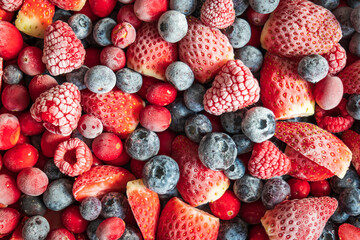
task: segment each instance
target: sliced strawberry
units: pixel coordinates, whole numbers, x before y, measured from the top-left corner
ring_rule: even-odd
[[[100,166],[96,166],[92,168],[88,171],[79,176],[74,183],[73,188],[73,195],[76,200],[80,201],[87,197],[93,196],[97,197],[101,197],[105,194],[109,192],[125,192],[127,182],[136,179],[128,170],[122,168],[109,165],[102,165]]]
[[[352,158],[351,162],[354,167],[359,175],[360,175],[360,134],[356,133],[357,132],[350,130],[346,130],[341,136],[342,141],[346,144],[347,147],[351,150],[352,154]]]
[[[230,181],[222,171],[213,171],[204,166],[200,160],[198,154],[198,145],[182,135],[175,138],[172,144],[172,156],[174,160],[176,160],[179,166],[180,174],[180,178],[177,185],[177,188],[183,199],[192,206],[198,206],[219,199],[224,193],[230,185]]]
[[[80,11],[82,9],[86,2],[86,0],[76,0],[78,1],[70,0],[50,0],[54,5],[62,9],[67,10],[76,11]]]
[[[339,22],[331,12],[323,7],[306,0],[282,0],[274,12],[270,16],[263,29],[261,36],[262,47],[270,52],[278,54],[286,57],[303,56],[313,54],[321,54],[329,52],[336,43],[342,38],[342,34]]]
[[[353,225],[347,223],[343,223],[345,224],[340,225],[338,231],[339,236],[340,240],[355,240],[360,239],[360,228],[356,227]]]
[[[340,72],[337,76],[342,80],[344,89],[344,93],[351,94],[360,94],[360,60],[358,60],[345,68],[345,69]]]
[[[317,240],[320,236],[328,220],[336,210],[338,203],[335,198],[325,197],[318,198],[313,198],[297,199],[286,201],[276,205],[274,209],[266,211],[265,215],[261,218],[261,222],[265,229],[268,235],[270,240]]]
[[[343,178],[348,169],[352,158],[352,154],[350,150],[342,141],[332,134],[312,124],[304,122],[277,122],[276,128],[275,137],[284,142],[297,151],[317,164],[329,170],[340,178]]]
[[[138,225],[145,240],[150,239],[155,239],[156,230],[159,216],[160,212],[160,201],[158,195],[154,192],[147,188],[143,183],[142,179],[132,181],[128,182],[126,188],[126,192],[130,206],[135,218]]]
[[[220,226],[219,219],[203,211],[193,207],[185,203],[178,198],[174,197],[175,198],[170,199],[162,211],[161,214],[157,231],[157,240],[180,240],[197,239],[216,240],[218,235],[219,227]]]
[[[261,90],[260,95],[263,105],[273,111],[277,119],[288,119],[296,117],[313,115],[315,110],[315,101],[313,97],[311,84],[300,77],[297,72],[297,64],[291,60],[277,56],[273,54],[266,54],[261,72],[260,82]]]

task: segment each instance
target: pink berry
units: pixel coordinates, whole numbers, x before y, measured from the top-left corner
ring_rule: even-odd
[[[110,47],[105,47],[101,52],[100,56],[100,60],[101,64],[106,66],[108,67],[115,72],[123,68],[125,68],[124,67],[126,63],[126,58],[125,53],[122,49],[117,47],[109,46]]]
[[[20,197],[21,193],[17,186],[16,181],[10,176],[6,174],[0,174],[0,208],[2,207],[6,207],[9,205],[16,203]]]
[[[57,228],[59,229],[52,230],[48,235],[46,239],[47,240],[76,240],[75,236],[69,231],[67,229],[63,228]]]
[[[29,46],[22,49],[19,54],[17,61],[19,68],[26,74],[30,76],[34,76],[43,73],[46,67],[42,60],[43,51],[40,49],[36,47],[32,46]]]
[[[103,125],[100,119],[92,115],[87,114],[83,114],[85,115],[82,115],[78,123],[78,130],[82,136],[83,135],[85,138],[92,139],[93,139],[100,135],[103,131]]]
[[[12,24],[8,22],[4,21],[0,21],[0,37],[1,41],[0,50],[0,55],[4,60],[8,60],[13,59],[18,55],[23,46],[23,39],[21,34],[17,28]]]
[[[120,138],[116,135],[112,133],[103,133],[94,139],[94,140],[92,144],[92,149],[94,153],[100,160],[105,161],[112,161],[119,157],[123,150],[123,145]]]
[[[125,5],[122,7],[120,9],[117,15],[117,22],[119,23],[123,22],[127,22],[131,24],[135,29],[137,29],[141,26],[142,22],[136,15],[134,12],[134,5],[130,4],[129,5]]]
[[[5,209],[0,209],[0,238],[7,235],[13,231],[15,229],[19,222],[21,215],[18,211],[12,208],[3,208]]]
[[[58,85],[57,81],[52,77],[49,75],[37,75],[30,81],[29,86],[29,91],[32,101],[35,101],[38,96],[42,93],[48,90],[53,87]]]
[[[137,17],[141,20],[147,22],[153,22],[159,19],[160,17],[168,8],[169,1],[167,0],[136,0],[134,4],[134,11]]]
[[[136,37],[136,31],[134,27],[129,23],[125,22],[121,22],[123,23],[120,23],[113,28],[111,35],[111,39],[114,46],[123,49],[127,47],[135,41]]]
[[[146,94],[146,98],[150,103],[162,106],[166,106],[174,101],[177,95],[177,91],[175,87],[169,83],[160,82],[154,84],[149,87]]]
[[[32,118],[30,112],[28,111],[24,112],[18,117],[18,118],[20,125],[22,135],[23,133],[25,136],[29,136],[38,135],[44,132],[45,130],[41,122],[38,122]]]
[[[22,85],[16,84],[12,84],[14,85],[9,85],[4,88],[2,93],[1,96],[2,103],[6,109],[10,110],[11,111],[21,111],[25,110],[28,106],[30,102],[30,97],[27,88]]]
[[[117,0],[121,3],[126,4],[132,3],[136,0]]]
[[[255,12],[252,8],[248,8],[247,13],[247,18],[249,22],[250,23],[256,26],[263,26],[267,20],[269,18],[270,14],[263,14]]]
[[[333,76],[328,75],[328,76],[324,78],[324,79],[317,83],[316,83],[313,91],[316,103],[323,109],[325,110],[329,110],[335,108],[340,102],[342,98],[343,94],[343,84],[340,78]]]
[[[150,130],[150,131],[159,132],[165,131],[170,125],[171,120],[171,116],[170,111],[166,108],[161,106],[153,105],[149,105],[142,109],[140,113],[140,124],[144,127]]]
[[[44,193],[49,183],[47,175],[41,170],[39,168],[31,167],[29,168],[24,169],[18,174],[17,179],[17,185],[20,191],[27,195],[34,196],[38,196]]]
[[[116,240],[120,238],[123,234],[125,230],[125,225],[124,221],[120,218],[114,217],[113,217],[105,219],[103,222],[101,222],[96,231],[96,235],[99,239],[100,240]]]
[[[87,221],[81,216],[79,206],[77,205],[72,205],[65,209],[62,214],[61,217],[62,222],[65,227],[70,231],[74,233],[80,233],[85,232],[89,223],[88,221]]]
[[[19,138],[20,134],[20,127],[18,119],[14,115],[6,113],[2,113],[4,114],[0,114],[0,150],[6,150],[12,148],[17,142]]]

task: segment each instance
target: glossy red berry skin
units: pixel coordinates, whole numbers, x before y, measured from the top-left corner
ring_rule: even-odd
[[[261,200],[256,201],[251,203],[242,203],[241,206],[239,214],[241,218],[245,221],[250,224],[259,224],[260,222],[260,220],[264,215],[267,209],[266,209]]]
[[[169,83],[160,82],[158,83],[153,85],[149,87],[146,94],[146,98],[150,103],[161,106],[165,106],[168,105],[174,101],[177,95],[177,91],[175,87]]]
[[[166,130],[170,125],[171,121],[171,116],[170,111],[166,108],[162,106],[152,105],[148,105],[140,111],[140,124],[147,129],[151,131],[157,132],[161,132]]]
[[[248,240],[269,240],[269,238],[264,228],[261,224],[256,225],[252,226],[249,230],[248,236]]]
[[[52,76],[48,75],[44,74],[46,75],[37,75],[33,77],[29,84],[29,90],[30,96],[32,101],[35,101],[38,96],[40,96],[40,94],[48,90],[53,87],[57,86],[58,84],[56,80]]]
[[[79,206],[77,205],[72,205],[65,209],[61,215],[61,219],[64,226],[70,231],[74,233],[81,233],[85,232],[89,223],[88,221],[87,221],[83,218],[82,217],[80,213]]]
[[[326,180],[320,180],[322,181],[318,181],[310,182],[310,192],[312,196],[317,197],[327,196],[330,194],[331,190],[331,188],[329,182]]]
[[[38,160],[39,154],[36,148],[29,144],[25,143],[24,144],[20,144],[8,150],[4,155],[3,160],[5,167],[11,171],[15,172],[19,172],[23,169],[34,166]]]
[[[46,239],[47,240],[76,240],[75,236],[68,230],[64,228],[60,228],[58,229],[52,230],[48,235]]]
[[[100,56],[101,50],[97,48],[87,48],[86,51],[85,59],[84,61],[84,65],[90,68],[99,65],[101,65],[100,60]]]
[[[89,0],[90,7],[93,13],[99,17],[103,17],[101,18],[108,16],[113,10],[117,2],[117,0]]]
[[[108,165],[119,166],[123,166],[127,164],[130,160],[131,159],[129,155],[128,155],[126,151],[123,150],[120,155],[119,157],[118,157],[114,160],[110,161],[106,161],[106,162]]]
[[[28,91],[26,87],[22,85],[18,84],[14,84],[12,85],[7,85],[3,90],[1,95],[1,99],[3,106],[7,109],[11,111],[21,111],[25,110],[28,106],[30,102],[30,96]]]
[[[222,220],[228,220],[232,219],[237,216],[240,210],[240,205],[241,205],[240,201],[231,190],[227,190],[222,196],[222,197],[215,201],[209,203],[209,204],[211,211],[214,215]]]
[[[125,225],[124,221],[120,218],[114,217],[113,217],[105,219],[103,222],[101,222],[96,231],[96,235],[100,240],[102,239],[115,240],[120,238],[123,234],[125,230]]]
[[[27,46],[21,50],[17,59],[17,62],[20,69],[26,74],[30,76],[34,76],[43,73],[46,67],[42,60],[43,51],[39,48],[32,46]]]
[[[149,88],[153,85],[157,83],[160,83],[161,81],[155,78],[146,76],[142,76],[143,78],[143,83],[140,89],[137,93],[142,99],[146,99],[146,95]]]
[[[142,22],[136,15],[134,12],[134,7],[132,4],[128,4],[121,7],[117,15],[117,22],[119,23],[123,22],[127,22],[131,24],[135,29],[137,29],[141,26]]]
[[[70,136],[65,136],[58,134],[50,133],[49,131],[45,131],[42,136],[41,139],[41,149],[44,156],[49,157],[53,157],[58,144],[70,138]]]
[[[305,198],[309,195],[310,191],[310,184],[306,181],[294,178],[291,178],[291,179],[287,181],[290,186],[290,199],[300,199]]]
[[[123,144],[120,138],[116,135],[112,133],[103,133],[99,135],[99,136],[95,138],[92,144],[92,149],[94,153],[100,160],[105,161],[112,161],[119,157],[123,150]]]
[[[12,148],[18,141],[20,134],[20,125],[18,120],[16,116],[6,113],[2,113],[4,114],[0,114],[0,150],[6,150]]]
[[[13,59],[18,55],[23,45],[23,39],[21,34],[17,28],[13,25],[10,23],[5,21],[1,21],[0,24],[0,36],[1,42],[0,51],[0,55],[4,60],[8,60]]]
[[[139,179],[140,178],[142,178],[142,174],[143,168],[146,163],[146,161],[143,161],[132,159],[130,161],[130,167],[131,171],[135,176],[135,177]]]
[[[171,150],[172,143],[175,138],[177,135],[176,133],[169,130],[165,130],[165,131],[155,133],[158,135],[160,142],[160,148],[158,154],[159,155],[164,155],[171,156],[172,148]]]
[[[23,133],[25,136],[29,136],[38,135],[44,132],[45,130],[45,129],[42,124],[43,123],[38,122],[32,118],[30,112],[28,111],[24,112],[18,117],[18,118],[20,125],[22,135]]]

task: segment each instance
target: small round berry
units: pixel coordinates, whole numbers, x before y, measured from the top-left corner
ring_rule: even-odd
[[[299,64],[298,65],[298,73],[301,77],[307,81],[312,83],[316,83],[326,77],[329,71],[329,66],[327,60],[323,57],[320,55],[314,54],[312,55],[306,56],[300,60]]]
[[[249,6],[249,1],[247,0],[233,0],[234,7],[235,11],[235,15],[238,16],[242,15],[248,8]]]
[[[118,166],[123,166],[127,164],[130,160],[130,156],[128,155],[126,151],[123,150],[119,157],[114,160],[110,161],[107,161],[108,166],[109,165]]]
[[[246,13],[247,18],[250,24],[257,26],[264,26],[264,25],[268,19],[269,18],[269,14],[263,14],[255,12],[252,8],[248,8],[247,12]]]
[[[101,214],[102,217],[105,218],[117,217],[123,219],[125,218],[130,206],[129,205],[127,200],[123,193],[116,192],[111,192],[104,195],[101,200],[102,207]]]
[[[321,108],[325,110],[329,110],[334,108],[339,105],[343,96],[343,84],[340,78],[333,76],[328,75],[324,79],[317,83],[316,83],[314,88],[313,89],[313,94],[316,102]]]
[[[17,185],[20,191],[27,195],[32,196],[38,196],[44,193],[48,185],[49,181],[47,176],[43,171],[38,168],[32,167],[24,169],[18,174],[17,179]]]
[[[143,128],[139,128],[130,134],[126,140],[125,144],[125,148],[129,156],[137,160],[145,161],[154,156],[158,153],[160,146],[160,142],[158,136],[153,132],[149,130]]]
[[[111,40],[114,46],[119,48],[124,49],[130,45],[135,42],[136,36],[136,31],[135,29],[130,23],[126,22],[121,22],[113,28],[111,35]]]
[[[244,117],[245,111],[241,110],[239,110],[235,112],[228,112],[221,114],[220,118],[221,124],[225,131],[228,133],[232,134],[241,133],[241,126],[242,118]]]
[[[6,66],[3,70],[3,79],[5,83],[10,84],[19,84],[23,78],[23,73],[19,68],[17,65],[14,65],[13,64]]]
[[[92,139],[93,139],[100,135],[103,131],[103,125],[101,121],[101,120],[94,116],[89,114],[83,114],[80,119],[78,123],[78,130],[82,136],[83,135],[85,138]]]
[[[18,224],[20,220],[21,214],[16,210],[12,208],[0,208],[0,221],[1,225],[0,232],[0,236],[3,237],[9,234],[15,229]]]
[[[87,71],[84,77],[84,82],[87,88],[91,91],[95,93],[101,94],[110,92],[115,86],[116,82],[116,78],[115,74],[110,68],[106,66],[99,65],[91,68]]]
[[[44,215],[46,211],[46,207],[43,202],[41,198],[37,196],[22,195],[19,200],[20,210],[23,213],[28,216],[32,216],[39,215],[43,216]]]
[[[182,91],[186,90],[186,89],[190,88],[194,81],[194,74],[190,67],[186,64],[180,61],[176,61],[176,62],[171,63],[166,69],[165,75],[167,80],[172,84],[174,85],[177,90]]]
[[[86,233],[89,239],[92,240],[98,240],[97,236],[96,235],[96,231],[101,222],[105,220],[103,219],[99,219],[99,218],[95,220],[91,222],[90,222],[87,228]]]
[[[235,48],[241,48],[245,46],[250,40],[251,34],[251,28],[249,24],[246,20],[240,18],[236,18],[234,23],[229,27],[225,29],[225,34],[229,39],[230,42],[234,49]]]
[[[205,115],[201,114],[197,114],[192,116],[191,116],[186,119],[185,126],[184,130],[186,135],[191,141],[199,143],[204,136],[209,133],[212,132],[212,125],[210,121]]]
[[[132,226],[127,224],[124,232],[121,238],[117,239],[120,240],[143,240],[141,232],[136,228]]]
[[[100,62],[100,57],[101,49],[95,48],[87,48],[86,51],[85,59],[83,64],[89,68],[102,64]]]
[[[92,30],[92,23],[91,19],[87,16],[83,14],[74,14],[68,19],[68,23],[74,32],[76,37],[79,39],[84,39],[90,35]]]
[[[134,6],[133,4],[129,4],[121,7],[117,15],[117,19],[116,17],[118,23],[124,22],[128,22],[129,23],[136,29],[137,29],[142,25],[142,21],[139,19],[138,18],[134,12]]]
[[[100,223],[96,231],[96,237],[100,239],[100,240],[111,239],[119,239],[123,234],[125,230],[125,225],[124,221],[120,218],[114,217],[106,219],[104,221]]]
[[[347,104],[346,109],[349,114],[350,115],[356,120],[360,120],[360,95],[356,94],[351,95],[349,96]]]
[[[344,39],[347,39],[351,37],[355,31],[351,23],[350,18],[353,8],[347,6],[343,6],[336,9],[333,12],[334,15],[340,24],[341,26],[342,34]]]
[[[157,28],[160,35],[164,40],[170,43],[175,43],[180,41],[186,34],[188,30],[188,26],[187,22],[186,17],[185,15],[178,11],[172,10],[170,10],[162,14],[158,21]]]
[[[254,202],[260,199],[263,187],[263,182],[259,179],[248,174],[246,174],[241,178],[237,180],[236,180],[233,188],[234,192],[238,199],[242,201],[247,203]]]
[[[92,221],[98,218],[101,212],[102,207],[101,202],[98,198],[94,197],[87,197],[81,202],[80,207],[80,213],[83,218],[88,221]]]
[[[263,61],[263,56],[260,50],[259,49],[252,46],[246,46],[235,50],[235,59],[237,59],[241,60],[244,64],[244,65],[248,67],[252,73],[254,73],[258,72],[261,68]]]
[[[71,204],[75,202],[75,200],[72,193],[72,188],[73,184],[71,180],[63,178],[54,181],[49,184],[47,189],[43,195],[43,201],[47,208],[54,211],[60,211],[71,205]]]
[[[57,148],[58,144],[59,144],[69,139],[71,137],[69,136],[64,136],[59,134],[55,134],[48,131],[45,131],[41,137],[41,142],[40,142],[42,154],[46,157],[53,157]]]
[[[158,154],[159,155],[164,155],[171,156],[172,150],[172,142],[175,138],[177,135],[177,134],[169,130],[166,130],[166,131],[155,133],[158,135],[160,142],[160,148]]]
[[[50,181],[52,181],[60,178],[65,177],[65,176],[54,163],[53,159],[49,159],[45,164],[43,170],[44,172],[47,176]]]
[[[77,86],[79,90],[87,89],[86,88],[86,86],[84,82],[84,78],[86,73],[89,69],[87,66],[83,65],[78,69],[76,69],[71,72],[66,74],[66,81],[72,83]]]
[[[159,83],[165,83],[155,78],[143,75],[142,74],[143,82],[143,83],[140,89],[137,93],[141,98],[146,99],[147,99],[146,95],[148,90],[150,87]],[[167,83],[169,85],[176,91],[176,90],[171,84]],[[159,105],[161,104],[156,104]]]
[[[245,167],[245,163],[244,165],[243,161],[238,158],[236,158],[234,162],[228,169],[224,170],[224,174],[231,180],[236,180],[241,178],[244,176],[246,168]]]
[[[0,174],[0,209],[9,205],[16,203],[20,197],[21,193],[17,186],[16,181],[10,176],[6,174]]]
[[[251,152],[255,143],[253,142],[247,137],[243,134],[235,134],[237,135],[233,135],[232,138],[234,141],[236,145],[237,149],[237,153],[238,155],[247,153]]]
[[[80,213],[79,206],[77,205],[73,205],[68,207],[62,212],[61,216],[62,224],[70,231],[74,233],[81,233],[86,231],[88,225],[88,221],[87,221],[82,217]]]
[[[140,90],[143,83],[143,79],[140,73],[139,73],[128,68],[123,68],[116,72],[116,86],[124,92],[127,93],[135,93],[139,91]]]
[[[44,240],[50,231],[50,227],[49,223],[46,218],[45,218],[41,216],[35,216],[28,218],[25,223],[22,230],[22,236],[24,240],[33,240],[35,239]]]
[[[265,214],[265,213],[267,210],[260,199],[254,202],[248,203],[241,203],[241,207],[240,209],[239,216],[245,221],[250,224],[257,224],[261,223],[261,219]]]
[[[231,190],[228,190],[217,200],[209,203],[209,204],[211,211],[214,215],[222,220],[228,220],[232,219],[236,217],[240,210],[240,208],[241,202]]]
[[[30,96],[28,91],[26,87],[22,85],[16,84],[12,84],[14,85],[9,85],[4,88],[2,92],[1,97],[2,103],[5,108],[11,111],[21,111],[25,110],[28,106],[30,102]]]
[[[67,229],[63,228],[57,228],[59,229],[55,229],[50,232],[47,237],[46,240],[76,240],[75,236],[69,231]]]
[[[241,219],[237,217],[233,219],[228,221],[225,221],[221,223],[219,228],[218,239],[231,239],[235,237],[232,236],[236,236],[235,238],[241,240],[246,239],[247,239],[248,231],[248,227],[246,223]]]
[[[152,105],[147,105],[146,107],[142,109],[139,116],[140,122],[141,125],[150,131],[159,132],[165,131],[170,125],[171,120],[171,116],[170,111],[166,108],[162,106]]]
[[[186,107],[192,111],[196,112],[200,112],[204,110],[203,99],[206,91],[205,87],[201,84],[197,83],[193,83],[193,84],[191,87],[184,91],[183,97]]]
[[[339,207],[350,216],[355,216],[360,215],[360,189],[356,188],[348,188],[341,192],[341,193],[339,197]]]
[[[92,143],[92,149],[96,157],[104,161],[110,161],[114,160],[119,157],[121,153],[123,150],[123,145],[121,139],[116,135],[112,133],[103,133],[96,137]]]
[[[1,21],[0,24],[0,30],[1,28],[0,36],[1,42],[0,51],[0,55],[4,60],[8,60],[13,59],[18,55],[21,50],[23,46],[23,39],[21,34],[19,30],[12,24],[6,21]]]
[[[46,67],[42,60],[43,51],[39,48],[34,46],[27,46],[20,51],[17,61],[17,63],[19,67],[26,75],[33,76],[43,73],[45,71]]]
[[[101,64],[106,66],[115,72],[123,68],[125,68],[124,67],[126,63],[126,59],[125,52],[120,48],[112,46],[108,46],[103,49],[100,54],[100,60]]]
[[[339,194],[343,191],[348,188],[358,188],[360,185],[360,178],[356,171],[354,169],[350,168],[349,168],[344,177],[340,179],[339,177],[335,176],[330,179],[330,184],[331,188],[335,193]]]
[[[67,22],[68,20],[72,15],[72,13],[71,12],[60,8],[56,8],[52,21],[53,22],[58,21],[56,20],[60,20],[64,22]]]
[[[272,12],[276,9],[279,4],[280,0],[249,0],[250,7],[255,11],[262,14],[268,14]]]
[[[20,125],[22,135],[23,133],[25,136],[29,136],[38,135],[44,132],[45,130],[42,123],[40,122],[38,122],[31,117],[31,113],[28,111],[24,112],[18,117],[18,118]]]
[[[340,0],[313,0],[314,3],[323,7],[331,11],[332,11],[338,7],[340,3]]]
[[[11,171],[15,172],[19,172],[23,169],[34,166],[38,160],[39,154],[36,148],[31,145],[27,143],[23,143],[15,146],[7,151],[4,155],[3,160],[4,166]]]
[[[249,229],[248,236],[250,240],[269,240],[269,238],[267,234],[265,229],[264,228],[261,224],[256,224],[258,225],[254,225]]]
[[[148,160],[143,169],[143,181],[146,187],[155,192],[159,194],[166,194],[172,191],[176,186],[179,180],[180,174],[179,167],[175,160],[170,157],[163,155],[158,155]]]
[[[278,204],[287,199],[290,195],[290,188],[289,184],[280,178],[272,178],[274,179],[269,179],[264,185],[261,196],[262,201],[264,205],[267,209],[272,209]]]
[[[53,87],[57,86],[58,84],[56,80],[52,76],[48,75],[36,75],[30,82],[28,87],[30,95],[32,101],[35,101],[38,96],[40,96],[40,94],[48,90]]]
[[[167,107],[171,114],[171,123],[169,129],[175,132],[184,132],[186,119],[193,114],[194,114],[194,112],[188,109],[183,102],[181,98],[178,98],[170,104]]]
[[[305,198],[309,195],[310,191],[310,186],[308,182],[307,181],[294,178],[292,178],[287,181],[290,187],[290,199],[301,199]]]
[[[150,103],[162,106],[170,105],[169,104],[175,101],[177,95],[177,91],[176,88],[169,83],[168,83],[159,82],[154,84],[149,87],[146,94],[146,98]]]
[[[330,220],[335,223],[340,224],[345,222],[349,219],[350,215],[348,214],[339,207],[337,207],[337,208],[331,217]]]
[[[171,10],[175,10],[187,16],[192,14],[195,10],[196,9],[197,1],[195,0],[170,0],[169,7]]]
[[[16,116],[6,113],[2,113],[4,114],[0,114],[0,150],[6,150],[12,148],[18,142],[20,134],[20,125],[18,120]]]
[[[327,196],[330,194],[331,190],[331,188],[329,182],[326,180],[320,180],[322,181],[318,181],[310,182],[310,192],[314,197],[318,197]]]
[[[96,23],[93,29],[93,37],[96,43],[100,45],[101,46],[107,46],[112,44],[111,39],[111,33],[112,29],[116,26],[116,21],[110,18],[103,18]]]

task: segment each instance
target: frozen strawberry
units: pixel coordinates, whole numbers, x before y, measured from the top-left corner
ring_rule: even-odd
[[[141,20],[147,22],[153,22],[159,19],[162,14],[168,9],[169,1],[167,0],[136,0],[134,4],[134,11],[136,16]]]
[[[172,144],[172,158],[177,161],[180,171],[180,178],[177,185],[177,188],[183,199],[192,206],[198,206],[219,199],[224,193],[230,185],[230,181],[222,171],[214,171],[204,166],[200,160],[198,154],[198,145],[183,135],[180,135],[175,138]]]
[[[32,116],[36,121],[40,122],[42,121],[44,126],[49,132],[66,136],[66,135],[70,135],[72,131],[76,128],[81,115],[80,97],[80,93],[78,89],[74,84],[65,82],[61,85],[53,87],[40,95],[32,106],[30,110]]]
[[[337,76],[338,77],[342,80],[344,89],[344,93],[351,94],[360,94],[360,60],[358,60],[353,63],[340,72]]]
[[[234,59],[234,54],[233,49],[228,39],[220,30],[206,26],[199,20],[193,17],[188,17],[188,31],[186,35],[179,43],[179,54],[180,60],[188,65],[193,71],[196,79],[201,83],[209,82],[217,73],[224,64],[229,60]]]
[[[4,21],[0,21],[0,36],[1,40],[0,51],[0,57],[4,59],[4,60],[8,60],[16,58],[23,46],[23,39],[21,34],[17,28],[15,26],[8,22]]]
[[[210,113],[215,115],[219,115],[226,112],[233,112],[255,103],[259,100],[260,88],[257,80],[253,76],[249,68],[244,65],[242,61],[238,60],[229,60],[221,69],[217,76],[216,76],[211,88],[205,93],[203,102],[205,110]]]
[[[21,8],[18,13],[15,23],[16,27],[21,31],[31,36],[39,38],[44,38],[44,33],[48,26],[52,24],[52,19],[54,15],[55,11],[55,6],[48,1],[50,0],[25,0]]]
[[[346,144],[347,147],[351,150],[352,154],[352,158],[351,162],[354,167],[360,176],[360,134],[357,133],[357,132],[350,130],[346,130],[341,136],[342,141]]]
[[[261,89],[260,96],[264,107],[269,108],[275,115],[276,119],[288,119],[303,116],[309,116],[314,114],[315,102],[313,97],[311,84],[300,77],[297,72],[297,64],[290,60],[271,54],[266,54],[261,72],[260,83]]]
[[[340,24],[332,13],[328,10],[307,0],[282,0],[279,4],[275,11],[271,15],[264,27],[261,36],[261,43],[263,48],[273,53],[288,57],[298,57],[313,54],[323,54],[329,52],[337,42],[341,39],[342,35]]]
[[[71,72],[72,70],[77,69],[81,67],[85,59],[85,50],[81,42],[75,35],[71,27],[66,23],[58,20],[47,28],[45,33],[44,42],[44,52],[42,60],[46,65],[47,70],[54,76]]]
[[[80,201],[87,197],[93,196],[101,198],[105,194],[109,192],[125,192],[127,182],[135,179],[135,177],[128,171],[120,167],[116,167],[108,165],[99,166],[93,167],[88,171],[79,176],[76,180],[73,186],[73,195],[76,200]]]
[[[287,156],[278,149],[271,141],[266,141],[261,143],[256,143],[253,148],[252,155],[248,163],[248,169],[251,175],[257,177],[261,179],[269,179],[276,176],[281,176],[285,174],[289,171],[291,163]]]
[[[158,32],[156,23],[144,23],[141,27],[136,33],[136,39],[134,43],[130,45],[127,49],[126,57],[127,61],[127,67],[128,67],[144,75],[154,77],[161,80],[165,80],[165,72],[167,67],[173,62],[177,60],[178,54],[177,45],[173,43],[169,43],[162,39]]]
[[[346,65],[347,58],[346,54],[346,50],[338,43],[336,43],[330,50],[330,51],[322,55],[328,62],[329,66],[329,70],[328,73],[334,75],[335,75],[341,71]]]
[[[70,0],[50,0],[50,2],[54,4],[56,6],[62,9],[67,10],[76,11],[80,11],[83,7],[85,4],[86,0],[76,0],[78,1]]]
[[[179,240],[194,239],[199,239],[216,240],[218,235],[219,227],[220,226],[219,219],[203,211],[196,208],[192,207],[179,199],[175,197],[168,201],[161,213],[161,214],[157,231],[157,240],[171,240],[175,239]]]
[[[343,178],[349,167],[352,156],[350,149],[339,139],[337,137],[313,124],[302,122],[277,122],[276,127],[275,137],[284,142],[297,151],[315,163],[329,170],[340,178]]]
[[[160,211],[160,202],[159,198],[157,194],[146,187],[141,179],[128,182],[126,188],[126,192],[131,209],[133,214],[140,229],[144,239],[155,239],[155,235]]]
[[[92,92],[87,89],[81,91],[81,103],[85,112],[91,114],[95,116],[102,121],[103,126],[105,131],[111,132],[117,134],[121,138],[125,139],[130,133],[134,131],[137,126],[139,122],[139,115],[144,106],[144,102],[138,95],[125,93],[116,87],[108,93],[102,94],[97,94]]]
[[[201,9],[200,20],[206,25],[212,27],[217,27],[215,28],[223,29],[229,26],[234,22],[235,18],[235,14],[234,5],[232,0],[206,0],[202,6]]]
[[[340,225],[338,230],[339,238],[342,240],[349,240],[360,239],[360,228],[356,227],[353,225],[347,223],[343,223],[345,224]]]
[[[335,198],[325,197],[318,198],[309,198],[286,201],[275,206],[275,208],[267,211],[261,220],[261,222],[265,229],[268,235],[270,240],[293,240],[298,239],[317,240],[320,236],[328,220],[336,210],[338,203]]]
[[[21,6],[23,4],[23,0],[0,0],[0,7],[4,10],[11,12],[17,11]]]

